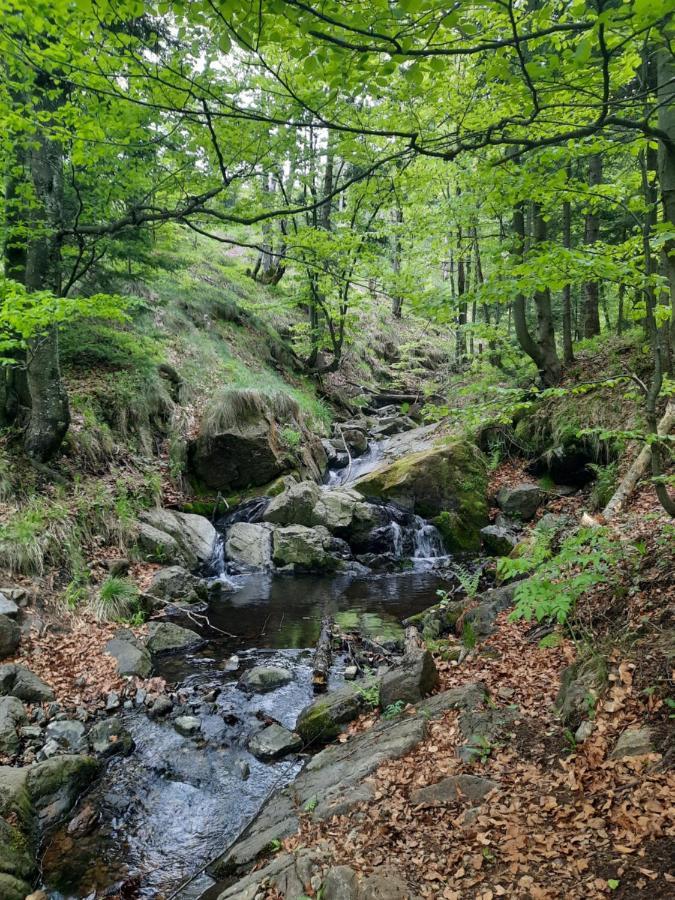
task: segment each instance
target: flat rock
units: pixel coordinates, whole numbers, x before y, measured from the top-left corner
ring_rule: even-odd
[[[7,597],[4,593],[0,592],[0,614],[8,617],[14,619],[18,616],[18,607],[14,600]]]
[[[380,683],[380,705],[383,710],[397,702],[410,703],[416,703],[433,691],[438,683],[438,673],[431,653],[427,649],[420,648],[405,654],[400,663],[387,671],[383,676]]]
[[[276,724],[272,724],[255,734],[249,742],[248,749],[255,757],[263,761],[271,761],[302,749],[303,743],[302,738],[296,733]]]
[[[243,690],[250,692],[261,693],[269,692],[289,683],[293,680],[293,675],[289,670],[278,666],[256,666],[244,672],[239,680],[238,687]]]
[[[84,737],[85,729],[83,723],[77,720],[59,720],[50,722],[47,726],[46,731],[47,738],[53,740],[61,747],[69,751],[77,751],[83,749],[85,742]]]
[[[629,756],[637,756],[646,755],[654,752],[652,741],[652,733],[649,727],[626,729],[619,737],[611,755],[613,759]]]
[[[125,631],[107,642],[105,651],[116,659],[119,674],[125,676],[136,676],[142,678],[146,678],[150,676],[152,669],[152,662],[149,652],[131,632]]]
[[[526,521],[532,519],[544,499],[544,493],[536,483],[522,483],[512,487],[502,487],[497,495],[497,504],[507,516],[511,516]]]
[[[458,775],[445,778],[434,784],[413,791],[411,795],[411,801],[414,805],[435,806],[459,800],[465,800],[474,805],[481,802],[488,793],[500,787],[499,783],[489,779],[470,775]]]
[[[25,702],[30,703],[36,702],[40,703],[53,701],[55,698],[54,691],[36,675],[24,666],[17,664],[5,664],[0,667],[0,694],[14,696]]]
[[[203,642],[202,637],[194,631],[187,629],[172,622],[150,622],[148,626],[148,636],[146,640],[146,646],[151,655],[176,652],[194,647]]]
[[[17,623],[11,618],[4,614],[0,614],[0,659],[10,656],[16,651],[20,641],[20,629]]]

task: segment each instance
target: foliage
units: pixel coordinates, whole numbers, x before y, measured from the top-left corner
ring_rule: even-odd
[[[405,707],[405,702],[400,700],[387,706],[382,712],[381,717],[386,720],[390,720],[398,717],[403,711]]]
[[[138,588],[134,583],[125,578],[109,576],[101,585],[97,596],[91,603],[94,614],[99,620],[114,621],[124,621],[137,619],[138,615],[142,613],[140,605],[140,596]]]
[[[454,563],[452,569],[453,573],[457,578],[462,588],[469,599],[473,599],[477,595],[482,571],[480,565],[472,570],[460,563]]]

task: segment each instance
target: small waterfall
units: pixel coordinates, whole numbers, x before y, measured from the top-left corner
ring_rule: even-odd
[[[389,528],[393,552],[396,559],[403,557],[404,547],[404,541],[403,530],[397,521],[391,521]]]
[[[437,528],[418,516],[414,516],[414,547],[413,558],[418,559],[435,559],[447,556],[443,543],[441,535]]]
[[[230,526],[238,522],[255,523],[261,522],[264,514],[271,500],[269,496],[260,496],[244,502],[235,507],[235,509],[221,518],[216,524],[216,529],[222,533]]]

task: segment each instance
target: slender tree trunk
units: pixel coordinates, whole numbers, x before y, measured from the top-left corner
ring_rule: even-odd
[[[618,297],[617,335],[622,335],[624,327],[624,315],[625,293],[625,284],[621,283],[619,286]]]
[[[560,379],[562,367],[557,353],[551,297],[550,290],[547,288],[542,291],[537,291],[534,297],[537,319],[537,341],[542,362],[541,367],[544,380],[546,384],[555,385]],[[545,221],[539,204],[533,204],[533,237],[535,243],[544,243],[547,238],[547,230]]]
[[[595,281],[586,282],[585,289],[584,318],[584,337],[589,338],[600,334],[599,303],[599,283]],[[585,232],[585,242],[587,246],[591,246],[599,240],[599,217],[593,206],[586,215]],[[591,191],[602,182],[602,157],[598,152],[590,156],[588,182]]]
[[[658,121],[659,127],[670,139],[669,145],[664,141],[659,141],[658,156],[658,173],[664,222],[675,229],[675,60],[671,43],[675,33],[671,21],[668,34],[664,33],[664,45],[657,50],[657,79]],[[664,243],[662,254],[662,266],[669,283],[671,313],[670,320],[670,332],[668,344],[668,369],[672,376],[675,359],[675,239],[671,239]]]
[[[391,265],[395,280],[394,292],[392,299],[392,314],[395,319],[400,319],[402,313],[403,299],[398,292],[398,281],[401,270],[401,226],[403,222],[403,212],[400,204],[397,204],[393,212],[394,231],[392,236],[391,247]]]
[[[568,282],[563,288],[562,303],[563,357],[565,365],[571,365],[574,360],[572,334],[571,286]],[[563,245],[566,250],[571,250],[571,202],[567,199],[563,204],[562,217]],[[568,181],[571,174],[568,166]]]
[[[467,356],[466,327],[467,319],[467,305],[464,297],[466,290],[466,282],[465,261],[462,243],[463,235],[461,225],[458,225],[457,234],[457,295],[458,303],[456,321],[457,328],[456,333],[456,362],[460,368],[465,364]]]

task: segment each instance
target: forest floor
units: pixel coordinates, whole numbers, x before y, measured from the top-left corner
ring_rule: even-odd
[[[553,706],[563,671],[582,649],[566,636],[554,647],[540,647],[528,623],[510,621],[508,611],[499,615],[496,631],[461,664],[438,660],[442,690],[476,680],[486,683],[493,705],[517,709],[517,718],[498,741],[486,747],[480,761],[467,765],[457,757],[462,739],[455,710],[430,725],[426,739],[409,755],[381,766],[374,775],[375,800],[320,824],[305,816],[300,833],[283,843],[286,850],[319,846],[333,865],[344,864],[365,875],[383,866],[397,872],[415,896],[451,900],[491,900],[495,897],[549,898],[636,897],[672,897],[675,893],[675,774],[672,770],[673,737],[672,674],[672,605],[675,598],[674,559],[664,561],[659,526],[666,523],[648,486],[636,493],[617,525],[617,540],[623,531],[644,542],[640,570],[627,586],[625,598],[601,588],[588,594],[574,613],[576,632],[608,659],[608,683],[591,714],[592,733],[582,744],[562,724]],[[465,798],[428,805],[414,805],[413,791],[462,772],[490,779],[500,785],[477,808]],[[650,728],[651,753],[614,758],[612,752],[625,729]],[[518,479],[520,466],[506,465],[495,472],[495,484]],[[565,511],[579,510],[579,496],[558,501]],[[354,732],[370,726],[377,718],[370,715],[354,725]]]

